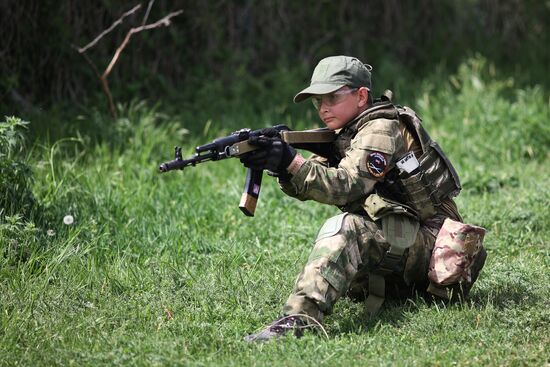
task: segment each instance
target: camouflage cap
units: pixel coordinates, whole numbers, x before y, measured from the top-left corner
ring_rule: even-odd
[[[367,87],[370,91],[371,85],[371,74],[372,66],[363,63],[356,58],[347,56],[331,56],[321,60],[314,70],[311,80],[310,86],[298,93],[294,98],[294,102],[298,103],[308,98],[313,95],[318,95],[331,93],[345,86],[354,87]]]

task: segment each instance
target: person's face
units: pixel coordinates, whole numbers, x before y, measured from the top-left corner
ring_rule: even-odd
[[[346,86],[332,93],[324,95],[316,95],[312,97],[313,103],[321,119],[330,130],[336,130],[343,127],[365,109],[367,102],[368,92],[368,88],[350,88]]]

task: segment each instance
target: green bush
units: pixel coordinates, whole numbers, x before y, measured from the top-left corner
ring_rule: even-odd
[[[3,266],[14,266],[21,261],[27,261],[40,241],[40,232],[34,223],[41,218],[41,211],[32,191],[32,187],[34,183],[33,173],[30,166],[26,163],[23,154],[24,150],[25,132],[28,122],[15,117],[6,117],[5,121],[0,122],[0,258],[8,262],[2,261]]]
[[[18,214],[28,219],[35,214],[36,202],[32,192],[33,176],[30,166],[24,162],[22,156],[24,145],[24,131],[29,123],[15,117],[6,117],[5,121],[0,123],[0,217]]]

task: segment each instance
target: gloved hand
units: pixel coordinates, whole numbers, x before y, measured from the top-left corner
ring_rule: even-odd
[[[273,128],[260,129],[260,135],[250,137],[248,140],[249,144],[260,148],[244,155],[240,159],[241,163],[248,168],[256,170],[266,170],[277,173],[285,173],[287,168],[290,164],[296,155],[296,150],[281,139],[279,131]]]

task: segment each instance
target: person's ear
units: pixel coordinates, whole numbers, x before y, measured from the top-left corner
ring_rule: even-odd
[[[368,102],[368,97],[369,91],[366,87],[362,87],[358,89],[359,98],[358,105],[360,107],[364,107]]]

